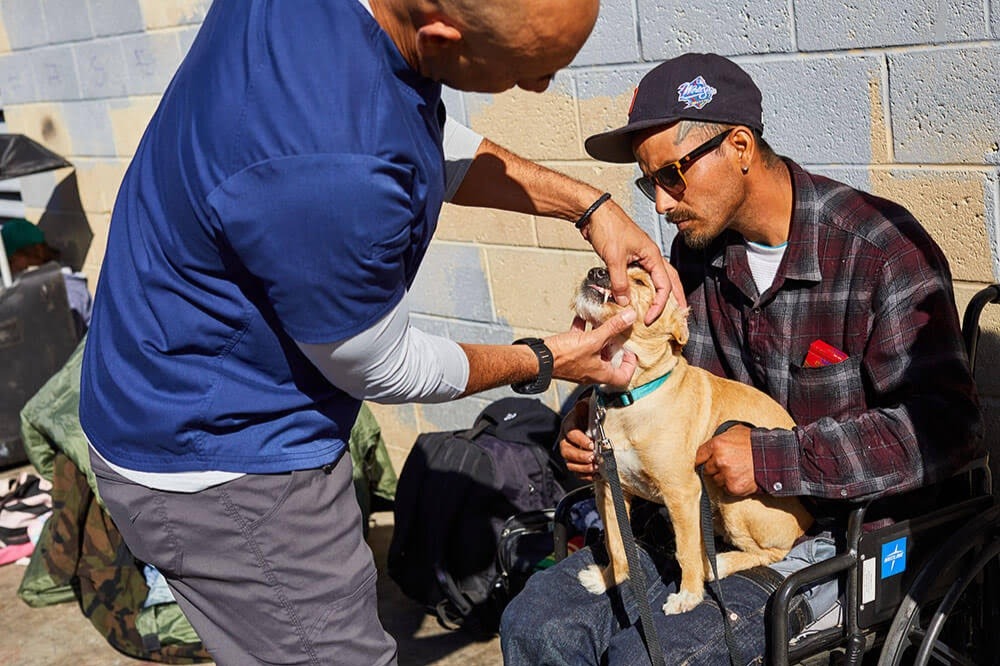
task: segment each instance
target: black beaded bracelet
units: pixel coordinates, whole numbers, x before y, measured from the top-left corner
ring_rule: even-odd
[[[578,229],[582,229],[589,221],[594,212],[605,202],[611,198],[611,193],[605,192],[581,215],[575,223],[575,227]]]

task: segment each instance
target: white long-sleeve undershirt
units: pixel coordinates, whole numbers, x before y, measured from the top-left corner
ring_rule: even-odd
[[[458,398],[465,389],[469,379],[469,365],[467,356],[458,344],[446,338],[428,334],[410,325],[407,301],[405,297],[391,312],[369,329],[343,341],[324,344],[297,343],[306,356],[331,383],[357,399],[389,404],[409,402],[442,402]]]

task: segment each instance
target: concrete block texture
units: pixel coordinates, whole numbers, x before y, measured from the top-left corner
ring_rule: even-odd
[[[93,37],[95,33],[92,28],[86,2],[79,0],[42,0],[43,13],[48,32],[48,42],[56,44],[84,40]]]
[[[654,67],[656,62],[606,70],[582,70],[574,73],[578,98],[580,120],[583,139],[591,135],[622,126],[627,122],[629,106],[635,89],[642,77]]]
[[[776,151],[799,162],[835,164],[863,164],[886,161],[886,124],[882,90],[883,73],[881,57],[877,56],[837,56],[828,57],[800,57],[789,59],[763,61],[738,59],[739,63],[750,75],[761,90],[763,98],[764,136]]]
[[[957,280],[984,282],[992,281],[993,273],[988,232],[987,201],[992,199],[992,182],[986,172],[970,171],[895,168],[890,170],[873,170],[871,174],[871,193],[897,202],[907,208],[923,225],[942,249],[949,260],[953,277]]]
[[[0,0],[0,11],[11,48],[15,50],[20,49],[25,49],[48,44],[49,38],[41,0]]]
[[[177,34],[173,30],[126,36],[121,39],[128,76],[128,90],[131,95],[163,94],[181,61],[181,52]]]
[[[32,64],[32,52],[10,52],[0,56],[0,102],[5,106],[35,102],[39,100]]]
[[[896,160],[901,162],[924,163],[1000,164],[1000,45],[888,54],[893,133]]]
[[[448,242],[434,241],[429,248],[410,291],[410,308],[412,312],[484,322],[495,321],[483,252],[476,246]]]
[[[568,330],[573,318],[571,304],[577,288],[589,269],[601,262],[592,252],[575,252],[492,247],[484,250],[489,258],[490,279],[498,319],[516,329],[551,332]]]
[[[564,72],[559,74],[547,92],[540,94],[517,89],[498,95],[467,95],[465,99],[470,127],[479,133],[499,143],[509,150],[533,160],[576,159],[584,157],[573,87],[572,77]]]
[[[793,29],[788,0],[737,0],[733,2],[719,2],[715,0],[691,0],[687,3],[670,0],[637,0],[640,41],[643,60],[663,60],[688,52],[712,52],[727,55],[789,52],[793,50]]]
[[[105,100],[68,102],[61,105],[63,114],[69,134],[73,137],[73,152],[67,156],[72,162],[74,157],[116,157],[114,137],[108,109],[109,103]]]
[[[128,159],[104,159],[80,158],[75,161],[76,172],[78,177],[80,201],[84,210],[89,213],[100,213],[111,214],[116,196],[129,163]]]
[[[129,86],[128,73],[121,41],[117,39],[103,39],[78,44],[73,46],[78,67],[81,95],[85,99],[96,99],[114,97],[121,97],[127,95]]]
[[[177,30],[177,34],[181,55],[181,60],[187,54],[190,49],[192,44],[200,29],[200,25],[192,25],[194,26],[183,27]]]
[[[993,263],[993,281],[1000,281],[1000,168],[987,176],[992,182],[991,190],[993,195],[987,198],[986,203],[987,229]]]
[[[636,14],[633,0],[603,0],[600,5],[600,12],[592,33],[572,63],[571,67],[625,63],[631,63],[641,59],[636,24]]]
[[[882,0],[856,0],[850,3],[839,0],[794,0],[796,32],[800,50],[842,50],[846,48],[875,47],[969,41],[986,38],[988,29],[985,20],[982,0],[952,0],[946,3],[935,0],[910,0],[906,2],[886,2]]]
[[[192,24],[200,24],[203,20],[212,0],[138,0],[146,29],[157,29]]]
[[[11,49],[10,41],[6,31],[6,27],[1,20],[0,23],[0,53],[8,53]],[[2,18],[2,14],[0,14],[0,18]]]
[[[87,277],[89,286],[92,293],[96,293],[100,270],[106,251],[110,221],[110,215],[92,214],[86,217],[93,235],[84,260],[82,271]]]
[[[449,241],[472,242],[488,244],[519,245],[530,246],[537,245],[534,220],[530,215],[490,209],[445,204],[442,209],[434,239]]]
[[[142,12],[138,0],[87,0],[93,32],[98,36],[116,35],[143,31],[145,25]]]
[[[54,103],[40,103],[10,106],[3,108],[9,132],[25,134],[65,157],[73,154],[73,137],[66,121],[63,105]]]
[[[130,156],[134,154],[143,133],[158,105],[160,96],[141,96],[109,100],[108,109],[116,154],[122,156]]]
[[[60,45],[32,50],[29,60],[32,66],[38,99],[46,101],[63,101],[80,99],[80,88],[72,45]]]

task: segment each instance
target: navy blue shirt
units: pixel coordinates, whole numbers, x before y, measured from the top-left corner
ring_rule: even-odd
[[[388,37],[357,0],[286,2],[275,0],[216,0],[150,123],[124,179],[114,208],[83,368],[80,415],[83,428],[97,450],[112,463],[151,473],[205,470],[264,473],[314,467],[336,459],[343,451],[360,403],[334,387],[305,359],[294,342],[323,343],[345,339],[370,327],[400,301],[413,279],[433,232],[445,189],[439,85],[414,73]]]

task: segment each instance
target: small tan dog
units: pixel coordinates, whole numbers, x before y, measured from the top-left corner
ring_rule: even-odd
[[[703,598],[705,581],[712,577],[700,531],[700,480],[694,466],[697,448],[712,437],[719,425],[732,419],[768,428],[791,428],[794,424],[789,414],[766,394],[748,385],[721,378],[688,364],[680,353],[688,338],[687,314],[671,297],[662,315],[648,328],[642,322],[655,292],[648,274],[641,268],[629,267],[630,300],[639,317],[629,333],[611,344],[612,361],[619,362],[624,348],[636,354],[638,367],[627,389],[640,397],[627,406],[608,405],[603,430],[613,446],[627,508],[635,495],[667,506],[676,537],[676,558],[682,571],[679,591],[670,595],[663,607],[665,615],[691,611]],[[778,561],[785,556],[797,538],[811,525],[812,518],[797,499],[759,495],[741,498],[728,496],[707,478],[716,529],[736,550],[719,554],[717,562],[720,578],[741,570]],[[610,563],[605,570],[594,564],[579,573],[580,583],[597,595],[628,578],[626,556],[607,481],[599,477],[594,481],[597,505],[604,524]],[[583,282],[574,303],[578,315],[596,327],[623,309],[610,298],[610,283],[606,268],[593,268]],[[591,436],[596,440],[594,429],[596,394],[591,397]],[[652,384],[666,376],[661,385]]]

